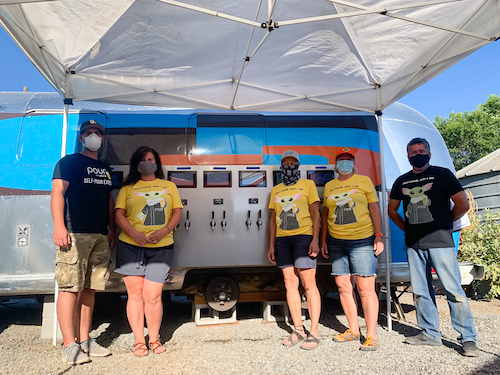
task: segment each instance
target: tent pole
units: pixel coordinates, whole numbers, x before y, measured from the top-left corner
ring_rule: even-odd
[[[63,121],[62,136],[61,157],[61,158],[65,156],[66,156],[67,136],[68,122],[69,104],[72,104],[72,99],[65,99],[64,102],[64,110]]]
[[[390,240],[389,221],[387,207],[387,191],[385,170],[384,161],[383,141],[382,118],[382,114],[381,110],[376,112],[377,119],[379,142],[380,168],[381,174],[382,213],[382,220],[384,237],[384,249],[386,265],[386,284],[387,294],[386,298],[387,308],[387,328],[390,333],[392,330],[391,303],[390,262],[391,264],[391,247]]]
[[[70,104],[73,105],[72,99],[64,99],[64,109],[63,120],[62,137],[61,154],[61,158],[66,156],[67,140],[68,119],[69,107]],[[53,346],[56,346],[57,342],[58,323],[57,308],[57,304],[59,291],[57,282],[54,278],[54,295],[53,330]]]

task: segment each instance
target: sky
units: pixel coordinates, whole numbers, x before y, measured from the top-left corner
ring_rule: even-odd
[[[484,103],[490,94],[500,95],[500,40],[483,47],[447,70],[401,99],[399,101],[415,109],[432,121],[437,116],[448,117],[451,112],[458,112],[473,111],[480,104]],[[3,57],[0,61],[0,91],[22,91],[25,85],[30,92],[51,92],[55,91],[12,40],[1,26],[0,29],[0,46]]]

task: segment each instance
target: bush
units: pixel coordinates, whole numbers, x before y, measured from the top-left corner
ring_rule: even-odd
[[[485,280],[490,287],[484,296],[485,298],[490,299],[495,298],[500,296],[500,212],[493,214],[490,210],[486,209],[483,215],[476,215],[473,210],[469,210],[469,216],[471,223],[471,227],[464,230],[461,234],[460,242],[458,250],[458,260],[466,262],[474,262],[485,266]]]

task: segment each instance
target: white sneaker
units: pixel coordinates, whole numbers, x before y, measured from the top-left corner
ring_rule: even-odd
[[[111,355],[111,352],[106,348],[105,348],[97,343],[93,338],[90,338],[80,343],[80,345],[82,349],[88,356],[93,357],[105,357]]]
[[[75,341],[66,347],[62,349],[62,359],[66,362],[73,365],[91,362],[87,355],[83,352],[80,346]]]

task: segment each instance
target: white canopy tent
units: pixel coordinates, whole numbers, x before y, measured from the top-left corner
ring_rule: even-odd
[[[345,111],[360,110],[376,113],[484,45],[500,37],[500,4],[498,0],[312,0],[304,1],[282,0],[51,0],[0,0],[0,22],[45,77],[64,98],[76,100],[94,100],[117,103],[196,108],[289,111]]]
[[[0,23],[45,77],[66,100],[92,100],[113,103],[233,110],[336,112],[358,110],[374,113],[380,116],[383,109],[484,45],[500,38],[500,0],[237,0],[0,0]],[[386,232],[388,227],[385,174],[382,169],[382,195]],[[387,250],[387,285],[390,286],[389,255]],[[383,161],[382,135],[379,131],[381,157]]]

